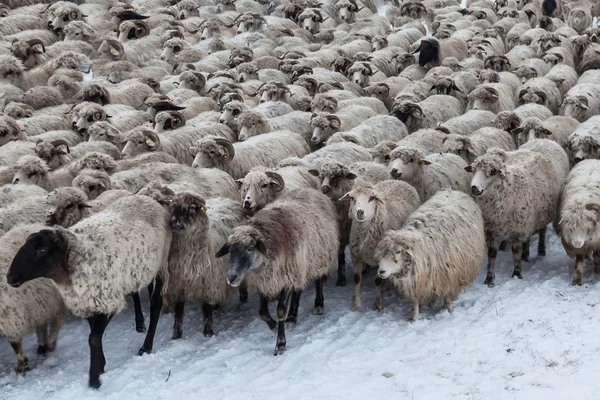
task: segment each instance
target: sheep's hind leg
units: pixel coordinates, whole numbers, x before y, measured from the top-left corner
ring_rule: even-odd
[[[360,293],[362,277],[363,277],[363,272],[365,268],[365,264],[361,261],[357,260],[354,263],[354,282],[355,284],[354,288],[354,292],[352,302],[352,306],[353,310],[358,310],[361,306],[361,297]]]
[[[260,303],[259,314],[262,320],[266,322],[268,326],[271,331],[275,331],[277,328],[277,323],[274,321],[269,312],[268,305],[268,298],[265,296],[261,294],[260,297]]]
[[[324,304],[323,285],[326,279],[326,275],[316,280],[315,285],[315,300],[314,304],[313,315],[324,315]]]
[[[345,272],[346,268],[345,253],[345,246],[340,246],[338,253],[338,277],[336,282],[336,286],[342,286],[340,287],[346,286],[346,279]]]
[[[538,231],[538,256],[545,256],[546,254],[546,236],[547,228],[545,227]]]
[[[214,336],[213,328],[213,314],[214,306],[210,304],[206,303],[202,303],[202,311],[204,319],[204,330],[203,332],[205,337],[210,337]]]
[[[292,292],[289,311],[286,319],[284,323],[291,325],[295,325],[297,322],[297,318],[299,305],[302,292],[301,290],[297,290]]]
[[[48,326],[48,338],[46,346],[46,353],[55,351],[59,332],[69,314],[66,310],[65,311],[56,316],[50,323]]]
[[[135,323],[137,332],[142,333],[146,331],[145,321],[144,316],[142,309],[140,296],[138,292],[136,292],[131,294],[133,300],[135,316]]]
[[[22,347],[22,343],[20,340],[16,342],[10,342],[11,347],[14,351],[17,358],[17,366],[15,369],[16,373],[23,374],[29,370],[29,363],[28,359],[23,351]]]
[[[521,259],[522,261],[529,262],[530,248],[530,240],[528,240],[522,244]]]
[[[488,252],[488,261],[486,278],[484,284],[490,287],[495,286],[495,266],[497,254],[497,249],[489,247]]]
[[[585,264],[585,257],[583,256],[577,255],[576,258],[574,269],[574,273],[572,283],[574,285],[581,286],[582,284],[582,276]]]
[[[138,352],[138,355],[142,355],[145,353],[151,353],[153,347],[153,343],[157,325],[160,317],[160,313],[162,309],[162,289],[163,283],[162,278],[156,276],[154,285],[149,285],[150,299],[150,323],[144,343]]]
[[[281,355],[285,352],[286,348],[285,325],[285,319],[287,314],[288,308],[288,301],[290,296],[290,292],[284,289],[280,293],[277,306],[277,310],[278,324],[276,345],[274,355]]]
[[[381,294],[382,294],[382,287],[383,281],[380,277],[376,277],[375,282],[375,296],[374,303],[372,308],[377,311],[381,311],[383,310]]]
[[[103,353],[102,338],[107,325],[110,321],[111,317],[105,314],[98,314],[87,319],[90,327],[89,343],[90,349],[90,361],[89,382],[89,386],[96,389],[100,387],[101,383],[99,378],[100,374],[104,373],[106,361]]]
[[[184,313],[185,303],[181,301],[182,302],[176,302],[174,308],[174,318],[172,340],[179,340],[182,336],[182,331],[183,327]]]
[[[514,268],[514,270],[512,276],[513,277],[517,277],[518,279],[522,279],[522,254],[523,246],[518,244],[517,244],[512,247],[513,256]]]
[[[36,334],[38,343],[37,354],[40,355],[46,355],[48,351],[47,344],[48,346],[48,329],[47,325],[43,325],[43,326],[36,328]]]
[[[411,321],[412,322],[417,320],[419,315],[419,302],[414,300],[412,302],[412,311],[408,321]]]

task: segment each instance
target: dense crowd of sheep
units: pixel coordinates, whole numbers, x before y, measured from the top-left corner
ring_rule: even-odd
[[[387,279],[412,305],[411,321],[418,318],[420,305],[440,299],[448,312],[460,292],[475,281],[487,251],[486,285],[494,287],[497,251],[512,250],[515,277],[522,279],[532,236],[539,234],[538,256],[544,256],[547,226],[552,223],[568,255],[575,258],[573,285],[582,285],[585,260],[593,255],[595,273],[600,273],[600,149],[600,32],[596,26],[600,6],[590,0],[396,0],[377,3],[373,0],[109,0],[62,1],[6,0],[0,2],[0,330],[16,353],[18,374],[30,368],[20,340],[32,331],[37,334],[40,356],[55,350],[60,330],[69,313],[89,321],[90,387],[98,388],[106,363],[101,339],[112,316],[125,308],[127,295],[133,297],[136,330],[148,333],[138,354],[151,353],[160,312],[174,313],[173,339],[182,338],[185,303],[200,303],[204,318],[204,335],[213,336],[213,309],[227,302],[235,288],[241,302],[247,302],[249,290],[260,295],[259,315],[277,335],[275,356],[286,351],[285,324],[296,324],[302,290],[315,281],[314,315],[324,314],[324,281],[336,267],[336,286],[346,286],[346,246],[354,268],[353,310],[361,308],[361,283],[368,268],[378,268],[372,309],[382,311],[381,289]],[[150,294],[150,319],[147,328],[138,293],[146,286]],[[277,319],[269,314],[269,301],[277,300]]]

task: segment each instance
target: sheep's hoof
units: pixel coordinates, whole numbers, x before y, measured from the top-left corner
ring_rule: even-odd
[[[146,332],[146,327],[144,323],[143,322],[140,324],[136,324],[136,330],[138,333],[142,333]]]
[[[543,250],[539,250],[538,252],[538,256],[546,256],[546,251],[545,249]]]
[[[582,284],[582,280],[580,276],[578,277],[574,277],[572,281],[573,286],[581,286]]]
[[[286,348],[286,343],[278,343],[276,346],[274,353],[274,356],[281,355],[285,352]]]
[[[523,279],[522,274],[522,272],[520,271],[515,270],[512,275],[513,278],[516,277],[519,279]]]
[[[353,299],[352,310],[355,311],[359,310],[361,306],[361,301],[358,299]]]
[[[495,286],[495,280],[494,276],[487,276],[484,282],[484,284],[491,288]]]
[[[413,314],[412,313],[408,319],[409,323],[410,321],[411,323],[416,321],[417,320],[417,316],[416,316]]]
[[[138,355],[141,356],[145,354],[150,354],[152,352],[152,348],[151,347],[149,348],[144,345],[144,346],[141,347],[138,352]]]
[[[346,285],[346,278],[344,277],[338,277],[338,278],[335,285],[337,287],[345,287]]]
[[[182,338],[182,332],[174,332],[171,338],[171,340],[178,340]]]
[[[323,315],[324,313],[324,307],[318,306],[313,309],[313,315]]]
[[[381,312],[383,309],[383,307],[381,301],[375,301],[372,308],[373,310]]]
[[[95,380],[90,379],[89,382],[89,387],[93,389],[99,389],[101,386],[101,381],[98,379],[93,379]]]
[[[37,354],[42,356],[46,356],[48,353],[52,351],[53,350],[50,350],[49,346],[45,345],[39,345],[37,349]]]
[[[203,333],[204,333],[205,338],[206,337],[213,337],[214,335],[214,333],[212,329],[207,329],[205,328]]]
[[[20,375],[24,375],[30,370],[29,365],[28,359],[26,357],[23,361],[19,361],[16,368],[15,367],[15,372]]]

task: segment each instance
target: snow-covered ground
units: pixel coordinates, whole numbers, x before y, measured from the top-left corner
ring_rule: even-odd
[[[115,317],[105,333],[104,349],[107,359],[107,369],[99,392],[88,389],[88,327],[85,321],[72,319],[63,328],[56,353],[46,359],[36,359],[34,336],[28,337],[25,346],[33,370],[23,377],[14,374],[15,359],[7,341],[0,341],[0,398],[15,400],[64,399],[228,399],[345,399],[376,399],[386,395],[391,399],[456,399],[475,400],[600,399],[600,351],[600,285],[596,276],[588,271],[582,287],[570,286],[572,263],[564,253],[557,238],[552,234],[545,259],[535,258],[536,243],[532,244],[532,262],[524,268],[524,280],[509,279],[512,270],[509,253],[502,253],[496,272],[497,287],[490,289],[483,285],[484,274],[457,299],[453,315],[441,310],[441,303],[433,308],[422,307],[419,321],[408,324],[409,303],[390,290],[383,295],[385,311],[378,313],[368,308],[373,298],[372,284],[363,284],[363,310],[350,312],[352,285],[336,289],[333,277],[327,284],[325,294],[326,314],[320,317],[311,315],[314,293],[312,287],[303,294],[297,327],[287,330],[288,350],[283,356],[272,356],[276,337],[257,316],[258,298],[251,295],[249,304],[240,307],[236,299],[215,315],[215,337],[208,339],[201,334],[201,313],[198,307],[187,307],[183,340],[170,341],[172,316],[164,316],[159,325],[154,354],[141,357],[135,356],[144,336],[134,331],[132,308]],[[367,281],[372,281],[374,271],[370,271]]]

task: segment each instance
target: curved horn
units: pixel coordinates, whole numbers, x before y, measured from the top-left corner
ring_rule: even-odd
[[[173,118],[173,122],[170,124],[172,125],[174,129],[179,128],[185,125],[186,123],[186,119],[184,115],[178,111],[171,110],[169,113]],[[175,121],[179,121],[176,125]]]
[[[149,147],[148,151],[156,151],[156,150],[160,145],[160,139],[158,135],[153,131],[148,129],[143,130],[143,134],[154,142],[154,146]]]
[[[180,107],[176,105],[169,101],[159,101],[153,105],[152,108],[154,108],[157,112],[164,111],[172,111],[170,110],[179,111],[185,109],[185,107]]]
[[[32,39],[25,42],[31,47],[33,47],[37,45],[41,45],[44,53],[46,52],[44,43],[39,39]]]
[[[239,19],[243,14],[239,14],[234,20],[231,25],[230,25],[223,23],[221,24],[227,28],[231,28],[236,25],[236,24]]]
[[[50,143],[56,148],[62,145],[66,146],[67,150],[67,154],[70,154],[70,149],[68,144],[65,140],[59,139],[60,140],[55,140]]]
[[[139,14],[135,11],[130,9],[126,9],[117,14],[117,19],[118,17],[121,21],[130,20],[143,20],[149,18],[149,16],[144,16]]]
[[[149,26],[143,21],[139,20],[137,23],[138,26],[136,27],[135,32],[136,37],[140,38],[148,35],[150,32]]]
[[[221,156],[221,161],[225,164],[229,164],[233,159],[235,155],[235,150],[233,146],[227,139],[222,138],[218,138],[216,139],[215,140],[216,144],[222,146],[226,149],[227,153],[228,154]]]
[[[282,176],[275,172],[269,171],[265,171],[265,174],[270,178],[275,180],[278,184],[274,189],[278,192],[282,191],[285,187],[285,183],[282,177]]]
[[[341,128],[342,124],[342,122],[340,118],[336,115],[329,115],[325,117],[329,120],[336,120]]]

